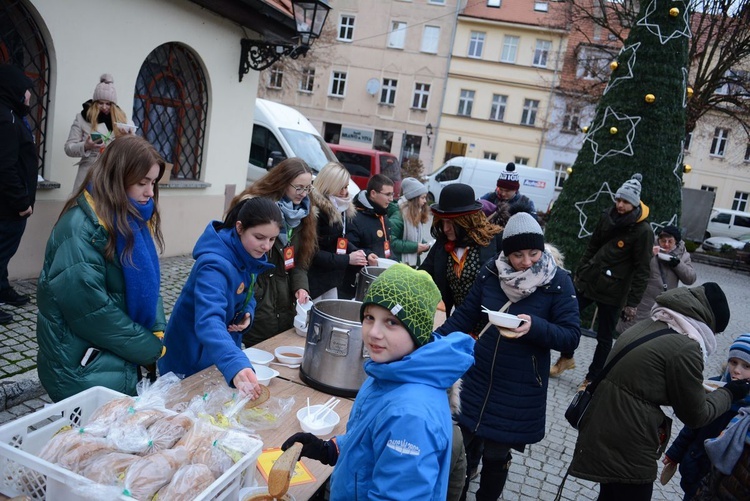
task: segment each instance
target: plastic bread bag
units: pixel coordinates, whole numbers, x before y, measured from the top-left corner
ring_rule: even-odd
[[[285,416],[289,415],[294,405],[295,401],[294,397],[289,397],[283,398],[271,396],[268,400],[259,405],[253,406],[251,401],[240,407],[233,417],[236,422],[247,430],[253,431],[257,431],[277,428],[282,423]]]
[[[170,372],[161,376],[153,383],[147,378],[141,379],[136,385],[138,407],[162,408],[167,406],[167,402],[173,401],[179,398],[181,393],[180,387],[180,378],[175,374]]]
[[[233,463],[237,463],[244,456],[251,451],[262,448],[263,444],[259,437],[252,436],[245,432],[238,430],[226,430],[218,439],[216,445],[232,459]]]
[[[102,405],[94,411],[88,420],[85,427],[89,430],[89,433],[105,436],[111,425],[120,419],[125,416],[135,408],[136,400],[132,397],[120,397],[112,400]]]
[[[208,487],[213,483],[215,479],[213,474],[207,465],[202,464],[189,464],[181,467],[175,474],[170,483],[161,488],[156,495],[157,501],[191,501],[196,498]]]
[[[141,458],[130,466],[126,472],[122,494],[139,500],[150,501],[160,488],[167,484],[181,466],[187,463],[189,454],[185,448],[179,447],[167,450]]]
[[[145,454],[151,451],[153,444],[147,428],[158,421],[163,420],[172,415],[170,411],[155,409],[147,409],[131,408],[126,415],[122,417],[112,425],[107,435],[107,440],[118,450],[122,452],[138,454]]]
[[[217,427],[206,421],[199,419],[188,432],[176,445],[176,447],[185,447],[189,452],[189,462],[195,464],[203,464],[209,467],[209,468],[216,478],[220,476],[234,464],[232,458],[223,450],[219,446],[219,439],[222,437],[225,430]]]
[[[193,426],[193,419],[186,413],[181,413],[161,419],[150,425],[147,430],[147,434],[149,445],[148,452],[152,453],[172,448]]]
[[[142,458],[140,456],[118,452],[111,452],[97,457],[96,461],[92,461],[80,469],[80,474],[89,479],[97,483],[112,486],[122,487],[127,469],[134,463]],[[117,494],[119,495],[122,489],[120,489]]]
[[[65,453],[61,454],[57,462],[58,465],[71,471],[78,473],[89,464],[96,461],[99,457],[114,451],[113,446],[106,439],[95,437],[91,437],[85,440],[80,438],[78,446],[69,448]]]
[[[56,433],[42,449],[39,454],[39,458],[53,463],[57,463],[63,455],[74,449],[89,443],[97,443],[102,441],[101,437],[87,433],[84,428],[72,428],[66,427]]]

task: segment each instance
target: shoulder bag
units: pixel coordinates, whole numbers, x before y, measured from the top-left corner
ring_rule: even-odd
[[[583,390],[578,391],[569,405],[565,413],[565,417],[573,428],[579,429],[579,424],[589,405],[595,390],[599,383],[607,374],[614,364],[630,351],[640,345],[657,337],[674,331],[670,328],[665,328],[640,338],[621,350],[615,357],[611,359],[592,382]]]

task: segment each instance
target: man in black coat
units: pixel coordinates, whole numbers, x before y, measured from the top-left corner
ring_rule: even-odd
[[[37,183],[37,158],[34,140],[30,127],[24,117],[29,111],[31,80],[17,67],[3,64],[0,68],[0,196],[0,302],[7,305],[18,306],[28,303],[29,297],[18,293],[11,287],[8,278],[8,264],[18,248],[26,226],[27,219],[33,213]],[[12,314],[0,309],[0,324],[7,324],[13,320]]]
[[[385,175],[377,174],[369,180],[366,189],[361,191],[355,198],[353,202],[357,212],[351,224],[347,227],[346,236],[349,243],[355,250],[363,250],[366,254],[369,266],[378,266],[378,258],[391,258],[390,241],[390,223],[387,217],[387,207],[394,197],[394,182]],[[355,289],[355,279],[361,268],[357,266],[348,266],[343,284],[339,290],[339,297],[343,299],[349,299],[354,297]]]

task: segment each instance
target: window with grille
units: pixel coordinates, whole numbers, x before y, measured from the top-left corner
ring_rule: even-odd
[[[542,67],[546,67],[548,58],[551,48],[551,42],[544,40],[536,40],[536,46],[533,61],[533,66]]]
[[[520,157],[516,156],[514,159],[514,163],[518,165],[528,165],[529,159],[530,158],[524,157]]]
[[[525,99],[523,109],[521,121],[521,125],[526,125],[533,126],[535,123],[536,116],[538,112],[539,104],[538,100]]]
[[[581,112],[581,108],[577,106],[566,105],[566,109],[563,117],[562,126],[562,131],[565,132],[577,133],[579,129],[580,118]]]
[[[484,151],[483,156],[484,159],[493,160],[497,160],[498,153],[494,152]]]
[[[30,111],[27,117],[35,140],[38,163],[38,173],[45,178],[45,157],[48,120],[50,75],[51,75],[50,61],[47,45],[37,23],[22,1],[4,0],[0,4],[0,64],[13,64],[22,70],[32,81]]]
[[[706,185],[702,185],[700,189],[703,191],[716,192],[717,187]]]
[[[554,165],[555,177],[555,186],[556,190],[562,190],[564,183],[567,178],[567,170],[570,166],[569,164],[559,163],[556,162]]]
[[[329,94],[336,97],[344,97],[345,93],[347,73],[343,72],[334,71],[332,74],[330,91]]]
[[[200,180],[202,172],[203,150],[208,109],[208,97],[205,74],[192,51],[177,43],[167,43],[158,47],[149,54],[141,67],[137,77],[134,99],[133,121],[139,127],[138,132],[152,144],[167,162],[172,164],[172,179]]]
[[[490,115],[489,119],[495,121],[503,121],[507,103],[507,96],[503,95],[494,94],[492,100]]]
[[[315,72],[315,68],[303,68],[302,73],[299,90],[305,92],[313,92],[314,88]]]
[[[728,139],[729,130],[722,128],[716,128],[715,131],[714,137],[713,137],[710,151],[710,155],[715,156],[723,157],[725,155],[725,151]]]
[[[283,84],[283,68],[275,66],[270,69],[269,78],[269,82],[268,87],[275,89],[281,89]]]
[[[351,42],[353,39],[353,33],[355,21],[355,17],[351,15],[344,15],[342,14],[340,18],[338,33],[338,40],[341,41]]]
[[[472,111],[475,92],[471,90],[463,90],[463,88],[460,92],[459,102],[457,115],[470,116]]]
[[[750,196],[750,194],[744,192],[736,191],[734,197],[732,205],[732,210],[746,211],[748,206],[748,199]],[[748,226],[750,222],[743,220],[743,225],[739,220],[740,216],[735,214],[735,225],[740,226]]]
[[[482,56],[486,33],[482,32],[478,32],[472,31],[470,37],[468,52],[468,57],[473,58],[481,58]]]
[[[382,85],[380,103],[385,104],[391,105],[395,104],[395,100],[397,87],[397,80],[393,79],[389,79],[385,78]]]
[[[520,41],[520,37],[516,36],[506,35],[504,37],[503,47],[501,57],[501,62],[511,63],[515,63],[516,61],[518,46]]]
[[[415,83],[415,87],[412,107],[417,109],[426,110],[428,106],[429,97],[430,89],[430,84],[420,83]]]

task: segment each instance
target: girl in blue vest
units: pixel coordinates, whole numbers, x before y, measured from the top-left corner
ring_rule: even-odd
[[[258,275],[274,267],[268,263],[267,253],[272,247],[282,226],[282,215],[276,203],[266,198],[249,198],[238,203],[227,215],[224,221],[214,221],[209,224],[195,246],[193,256],[196,261],[176,303],[165,333],[166,355],[158,361],[161,375],[170,372],[187,377],[215,364],[221,372],[228,384],[253,397],[258,396],[260,391],[254,371],[248,358],[241,350],[242,333],[252,325],[256,302],[253,294]]]

